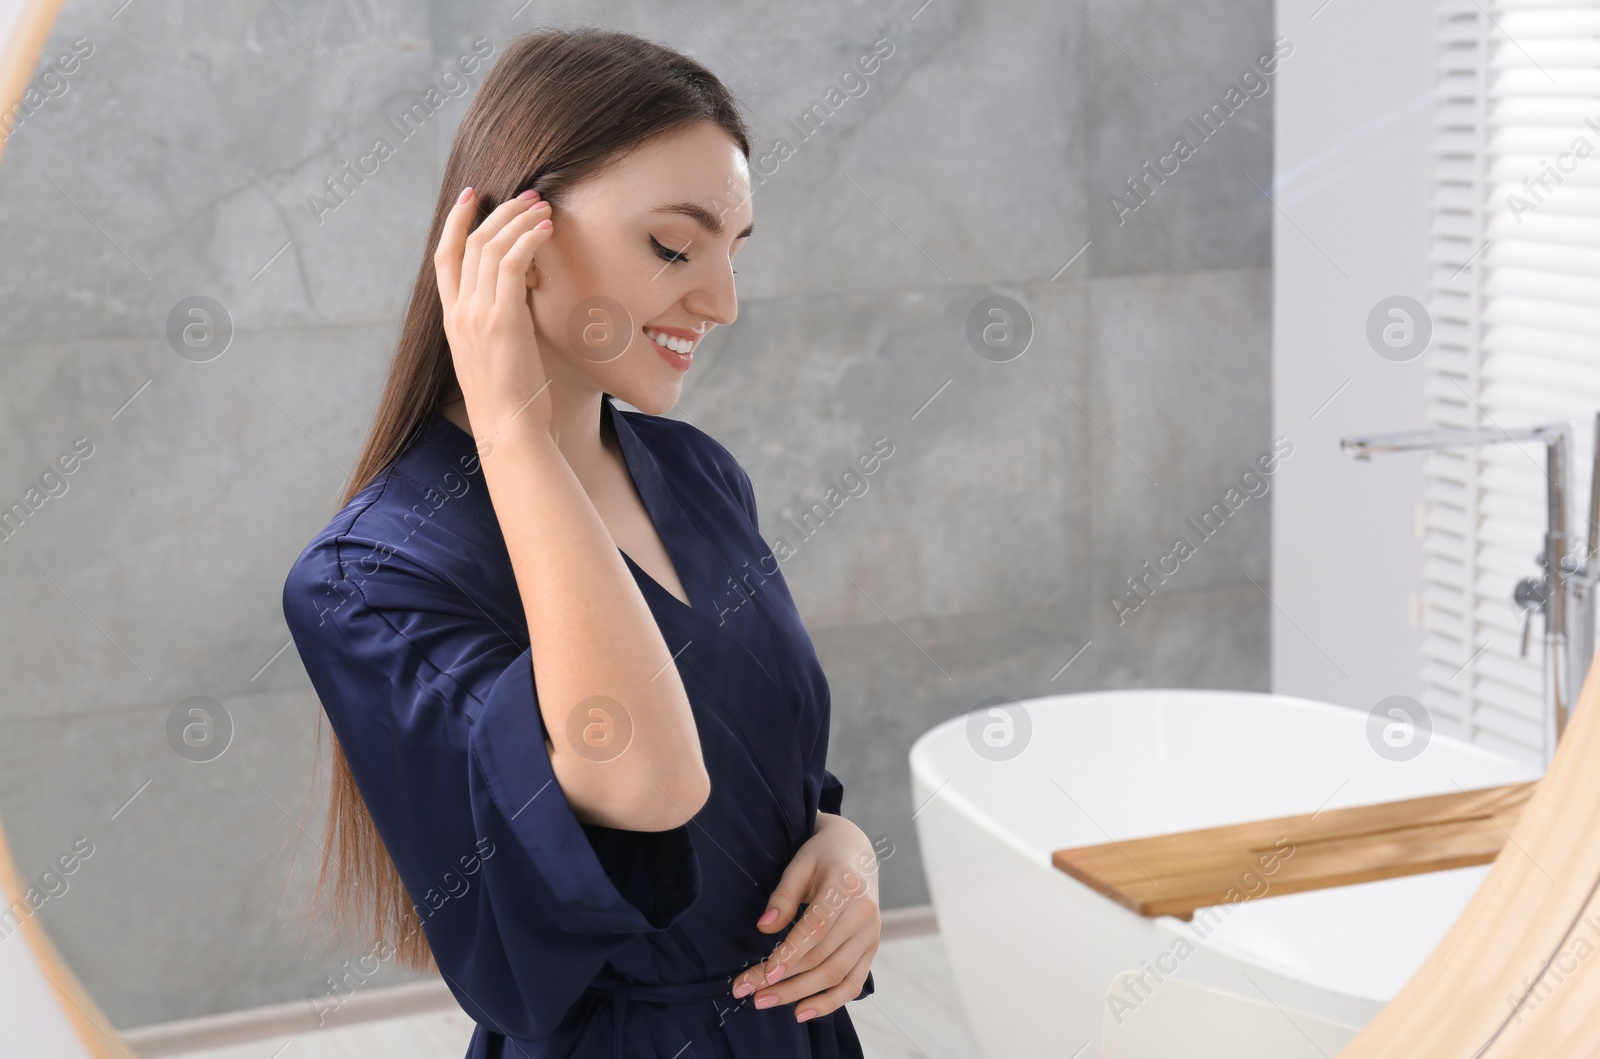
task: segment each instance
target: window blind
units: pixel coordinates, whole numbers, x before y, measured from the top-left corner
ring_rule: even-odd
[[[1594,412],[1600,408],[1600,3],[1567,0],[1443,0],[1440,5],[1429,297],[1434,334],[1425,366],[1424,415],[1435,426],[1500,428],[1570,418],[1576,427],[1570,460],[1569,533],[1586,533]],[[1519,655],[1522,631],[1512,593],[1518,579],[1537,575],[1545,522],[1545,447],[1539,443],[1505,443],[1474,450],[1441,450],[1427,454],[1423,462],[1421,623],[1423,634],[1423,700],[1439,731],[1533,760],[1543,748],[1542,616],[1535,613],[1526,658]]]

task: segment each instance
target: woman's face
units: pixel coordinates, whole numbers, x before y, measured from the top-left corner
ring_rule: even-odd
[[[690,360],[662,356],[649,336],[660,328],[698,345],[713,325],[733,323],[738,308],[731,262],[753,224],[747,159],[724,130],[711,123],[702,123],[636,148],[603,173],[570,188],[563,203],[552,210],[553,234],[538,254],[529,282],[538,342],[547,375],[558,385],[575,383],[607,392],[648,413],[661,414],[676,405]]]

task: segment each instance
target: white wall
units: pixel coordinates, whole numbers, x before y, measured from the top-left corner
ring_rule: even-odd
[[[1357,463],[1339,450],[1341,435],[1423,428],[1421,388],[1423,357],[1401,364],[1380,357],[1365,340],[1366,318],[1378,300],[1400,293],[1426,303],[1434,16],[1431,3],[1334,0],[1324,6],[1278,2],[1277,31],[1295,44],[1279,67],[1275,89],[1273,401],[1274,434],[1287,436],[1296,447],[1274,478],[1272,561],[1272,689],[1367,710],[1387,695],[1419,693],[1420,637],[1412,618],[1418,581],[1418,509],[1421,455],[1392,454]]]

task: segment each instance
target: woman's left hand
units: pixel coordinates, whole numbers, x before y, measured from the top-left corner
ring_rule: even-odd
[[[782,875],[757,926],[762,932],[773,933],[795,918],[800,904],[807,904],[805,915],[767,960],[737,977],[732,995],[742,998],[759,989],[754,1001],[758,1009],[803,1000],[795,1012],[797,1022],[831,1012],[859,995],[879,945],[880,925],[876,853],[870,840],[857,826],[839,815],[818,812],[813,836],[802,845]]]

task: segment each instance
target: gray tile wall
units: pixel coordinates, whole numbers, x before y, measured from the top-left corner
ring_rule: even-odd
[[[44,53],[47,64],[86,36],[94,50],[10,137],[0,171],[0,282],[6,292],[0,366],[0,499],[18,499],[81,436],[94,451],[0,548],[7,695],[0,699],[0,813],[20,871],[34,881],[82,836],[94,849],[37,913],[114,1023],[123,1027],[313,996],[351,954],[308,954],[296,913],[319,855],[322,785],[308,805],[318,709],[283,625],[278,596],[288,564],[330,514],[376,399],[462,98],[453,98],[340,206],[318,218],[308,200],[431,84],[481,35],[496,45],[539,23],[590,19],[666,41],[706,61],[747,103],[764,153],[784,136],[797,148],[757,188],[760,236],[741,254],[739,322],[714,334],[676,411],[726,443],[755,480],[764,535],[797,545],[784,568],[834,688],[831,767],[846,783],[845,813],[894,849],[881,875],[885,908],[927,901],[911,814],[906,752],[918,734],[996,694],[1026,697],[1110,686],[1267,687],[1267,502],[1253,499],[1120,626],[1108,600],[1267,448],[1271,94],[1249,100],[1206,141],[1185,125],[1271,46],[1269,4],[989,3],[633,6],[398,2],[376,6],[188,2],[67,5]],[[218,299],[235,329],[225,354],[203,363],[177,356],[165,337],[171,310],[194,294]],[[1034,334],[1025,354],[1001,364],[976,354],[964,335],[975,304],[998,293],[1024,306]],[[880,37],[895,44],[869,88],[802,142],[787,124]],[[222,704],[234,728],[226,754],[202,763],[177,754],[167,732],[179,703],[194,695]],[[790,526],[880,434],[896,446],[868,484],[804,540]],[[1120,224],[1108,198],[1181,135],[1196,149]],[[385,967],[374,984],[412,977]]]

